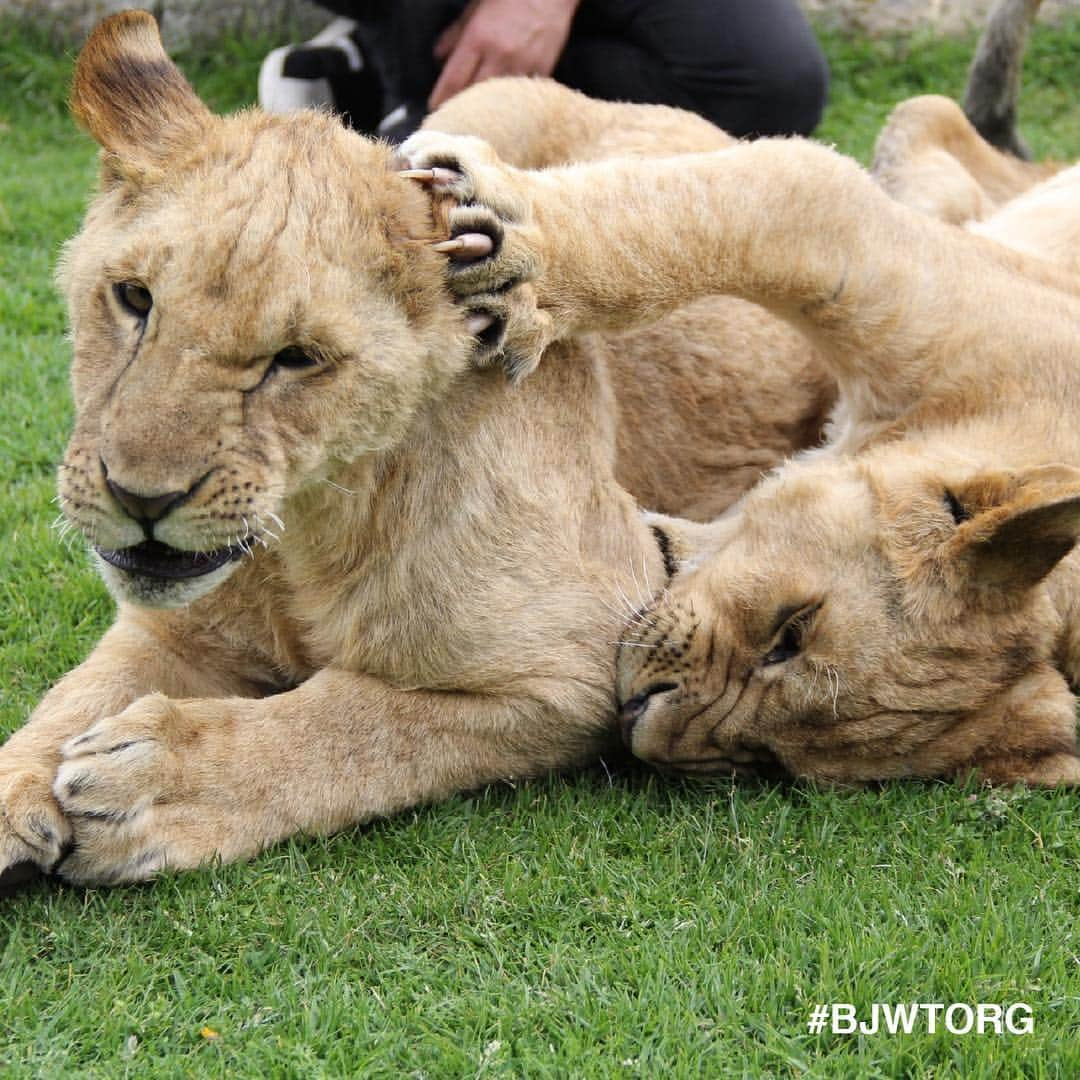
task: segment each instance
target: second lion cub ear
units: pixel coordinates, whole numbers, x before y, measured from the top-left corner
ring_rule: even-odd
[[[69,102],[75,118],[103,148],[106,176],[138,181],[152,180],[161,170],[166,159],[177,150],[194,144],[214,118],[164,50],[155,20],[147,11],[131,10],[108,17],[95,28],[78,58]]]
[[[1045,578],[1064,557],[1070,553],[1080,537],[1080,470],[1066,465],[1046,465],[1014,473],[995,473],[978,477],[947,493],[958,521],[957,532],[950,545],[950,556],[962,561],[971,585],[993,588],[1030,588]]]

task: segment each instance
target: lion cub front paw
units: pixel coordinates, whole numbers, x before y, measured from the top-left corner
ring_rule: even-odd
[[[466,312],[466,325],[476,342],[474,360],[478,365],[501,364],[512,381],[519,380],[534,370],[551,338],[549,317],[537,307],[535,290],[527,283],[539,276],[542,263],[538,230],[531,223],[530,205],[519,172],[501,163],[490,147],[478,138],[420,131],[403,144],[400,151],[404,178],[425,184],[437,205],[448,201],[451,209],[445,214],[450,236],[433,247],[448,256],[447,285]]]
[[[206,781],[204,731],[201,719],[191,716],[183,704],[154,693],[136,701],[120,714],[100,721],[62,746],[63,761],[56,774],[52,791],[73,825],[72,848],[55,869],[61,877],[84,884],[109,884],[151,878],[165,867],[188,868],[212,859],[227,841],[228,825],[215,810]]]
[[[0,767],[0,891],[12,890],[25,879],[31,879],[37,870],[49,870],[61,859],[71,839],[71,828],[50,790],[50,777],[42,771],[16,766]]]

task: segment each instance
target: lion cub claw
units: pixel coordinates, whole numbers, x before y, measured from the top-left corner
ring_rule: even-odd
[[[475,339],[474,363],[480,367],[500,364],[513,383],[535,370],[542,352],[552,339],[550,318],[537,307],[535,290],[525,284],[539,276],[542,263],[537,230],[531,224],[531,210],[527,198],[519,191],[513,169],[502,164],[483,140],[469,136],[450,136],[423,130],[402,144],[403,177],[423,184],[435,199],[450,199],[454,204],[447,215],[450,237],[433,245],[434,250],[447,255],[447,286],[467,313],[467,327]]]

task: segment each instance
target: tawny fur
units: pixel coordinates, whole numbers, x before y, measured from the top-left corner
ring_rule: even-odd
[[[634,753],[649,761],[689,771],[763,771],[843,781],[980,773],[986,780],[1054,785],[1080,783],[1073,685],[1080,681],[1078,559],[1070,554],[1080,532],[1080,444],[1074,406],[1080,395],[1080,283],[1069,255],[1036,239],[1050,192],[1070,236],[1080,218],[1080,176],[1073,169],[1022,196],[985,223],[993,241],[930,218],[888,198],[856,164],[804,140],[770,141],[666,160],[613,161],[529,174],[505,168],[477,141],[420,136],[407,147],[415,163],[455,158],[476,199],[493,207],[528,205],[529,215],[510,230],[500,257],[521,261],[524,247],[540,270],[528,296],[543,339],[552,342],[629,319],[653,320],[691,299],[722,293],[758,302],[813,339],[841,389],[827,444],[782,467],[713,525],[701,526],[650,516],[670,538],[682,571],[629,622],[619,654],[617,684],[625,736]]]
[[[186,500],[154,524],[154,537],[179,549],[209,552],[240,542],[252,553],[205,576],[166,585],[101,563],[119,604],[116,622],[83,665],[62,679],[0,753],[0,868],[28,860],[80,881],[126,881],[211,860],[243,858],[298,830],[327,831],[498,779],[592,761],[613,739],[613,642],[628,610],[664,581],[664,557],[632,496],[661,509],[710,519],[793,450],[815,443],[834,389],[800,333],[740,300],[709,301],[641,333],[616,332],[553,345],[536,373],[518,384],[474,362],[475,345],[432,240],[444,237],[442,209],[421,186],[398,176],[390,151],[319,115],[212,117],[164,54],[150,16],[132,11],[104,21],[81,54],[73,90],[73,111],[103,147],[101,190],[65,255],[61,281],[70,306],[76,422],[59,480],[66,515],[100,549],[140,544],[145,536],[105,483],[142,497],[181,492]],[[546,83],[496,83],[469,93],[464,124],[490,133],[520,103],[532,165],[610,152],[621,127],[634,154],[729,142],[695,117],[638,107],[597,106]],[[147,288],[154,303],[145,325],[124,307],[115,285]],[[273,357],[295,345],[318,360],[309,370],[274,366]]]
[[[981,138],[956,103],[942,96],[926,95],[908,100],[894,109],[876,142],[872,172],[876,180],[892,197],[931,216],[957,224],[981,222],[1021,194],[1061,170],[1060,163],[1023,161],[997,150]]]
[[[1052,162],[1025,162],[998,150],[983,140],[956,104],[947,98],[929,95],[911,99],[895,108],[878,138],[871,173],[882,188],[896,200],[930,216],[965,227],[972,232],[996,240],[1008,246],[1080,271],[1080,216],[1075,213],[1079,166]]]

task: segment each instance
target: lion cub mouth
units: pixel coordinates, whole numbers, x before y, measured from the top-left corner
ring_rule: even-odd
[[[149,540],[133,546],[116,550],[95,548],[99,556],[109,564],[124,572],[161,580],[183,580],[204,576],[246,553],[239,543],[209,552],[184,551],[154,540]]]

